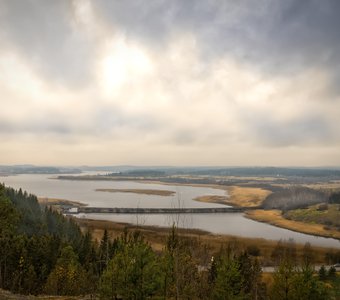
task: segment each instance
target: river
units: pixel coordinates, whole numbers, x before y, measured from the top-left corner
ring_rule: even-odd
[[[40,197],[58,198],[81,202],[96,207],[119,207],[164,208],[186,207],[188,208],[219,207],[224,205],[219,204],[199,202],[193,200],[196,196],[211,195],[226,196],[226,191],[214,188],[155,184],[126,181],[101,181],[61,180],[53,179],[51,175],[26,175],[0,177],[0,181],[16,189],[20,188]],[[221,214],[199,214],[163,215],[149,215],[141,214],[135,215],[113,214],[82,214],[77,217],[83,217],[144,225],[161,226],[170,226],[174,223],[183,228],[196,228],[218,234],[228,234],[237,236],[269,239],[276,240],[293,238],[298,243],[309,242],[314,245],[340,248],[340,241],[330,238],[319,237],[295,232],[245,218],[242,213],[225,213]],[[171,196],[147,195],[140,194],[99,192],[95,189],[146,189],[169,190],[176,193]]]

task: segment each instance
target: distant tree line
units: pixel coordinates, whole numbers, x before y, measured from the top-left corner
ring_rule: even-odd
[[[327,195],[323,192],[304,187],[298,186],[293,186],[277,192],[271,194],[262,202],[262,207],[266,209],[279,209],[284,211],[301,208],[307,207],[307,206],[324,202],[327,202]]]
[[[340,204],[340,192],[334,192],[332,193],[331,193],[329,197],[328,202],[332,204]]]
[[[81,169],[71,168],[65,168],[49,167],[33,166],[29,165],[17,166],[6,166],[0,165],[0,173],[11,174],[72,174],[81,173]]]
[[[152,172],[159,172],[169,176],[174,175],[192,175],[201,176],[199,175],[207,176],[205,175],[214,176],[234,176],[247,177],[251,176],[268,177],[274,177],[278,178],[283,177],[310,177],[314,178],[335,177],[340,177],[340,169],[331,169],[309,168],[291,168],[269,167],[222,167],[218,168],[204,167],[193,167],[191,168],[166,168],[150,169],[152,168],[145,169],[131,170],[125,171],[120,174],[124,175],[137,173],[136,174]]]

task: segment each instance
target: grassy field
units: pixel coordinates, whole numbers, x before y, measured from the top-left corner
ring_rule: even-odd
[[[249,218],[254,220],[271,224],[280,227],[295,231],[319,236],[330,237],[340,239],[340,231],[335,229],[327,229],[324,225],[320,224],[310,223],[286,219],[282,214],[281,210],[254,210],[246,212],[245,216]]]
[[[140,194],[151,195],[166,196],[170,196],[175,194],[175,192],[174,191],[164,190],[143,189],[96,189],[96,191],[102,192],[121,193],[131,193]]]
[[[330,204],[324,205],[314,205],[307,208],[291,210],[285,213],[284,212],[284,217],[290,220],[299,221],[312,224],[321,224],[330,229],[339,230],[340,228],[340,204]]]

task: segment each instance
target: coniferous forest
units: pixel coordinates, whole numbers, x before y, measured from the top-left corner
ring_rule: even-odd
[[[298,260],[293,247],[279,243],[272,255],[277,269],[271,276],[269,280],[264,278],[256,256],[231,244],[226,245],[215,256],[211,256],[206,246],[194,239],[181,237],[174,226],[169,232],[164,248],[160,251],[154,251],[139,231],[125,232],[117,238],[110,239],[106,230],[100,242],[94,242],[89,232],[83,233],[73,220],[49,208],[44,208],[40,206],[35,196],[0,185],[0,288],[18,294],[87,296],[103,299],[278,299],[337,299],[339,295],[339,278],[334,269],[321,268],[318,273],[314,272],[311,250],[307,245],[303,260]]]

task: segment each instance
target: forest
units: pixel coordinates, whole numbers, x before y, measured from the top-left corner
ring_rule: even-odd
[[[36,196],[28,194],[20,189],[16,190],[0,185],[0,288],[18,294],[45,295],[67,295],[74,296],[89,295],[96,299],[257,299],[338,299],[340,291],[338,274],[334,268],[326,269],[322,267],[318,273],[313,270],[313,251],[309,244],[305,245],[303,258],[297,257],[294,241],[280,241],[272,253],[272,259],[275,266],[275,272],[271,274],[263,274],[257,249],[244,249],[235,242],[227,244],[212,255],[207,245],[202,244],[199,240],[179,235],[175,226],[169,230],[163,249],[155,251],[139,231],[127,231],[112,240],[105,231],[100,241],[94,241],[89,232],[82,232],[74,220],[46,207],[41,207],[38,203]],[[331,262],[338,261],[339,255],[334,253]]]

